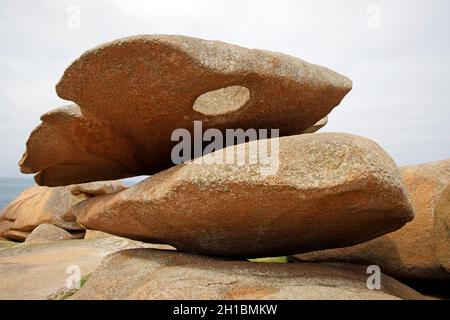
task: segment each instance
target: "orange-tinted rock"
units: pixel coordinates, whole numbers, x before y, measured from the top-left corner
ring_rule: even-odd
[[[328,122],[328,117],[325,117],[319,121],[314,125],[302,133],[312,133],[316,132],[324,127]]]
[[[193,121],[202,120],[204,129],[216,128],[222,131],[228,128],[280,129],[280,135],[300,134],[314,125],[336,107],[351,89],[353,83],[347,78],[326,68],[280,53],[245,48],[216,41],[208,41],[182,36],[147,35],[126,38],[102,45],[86,52],[68,67],[56,88],[59,96],[76,104],[54,110],[42,116],[43,123],[33,131],[27,143],[27,149],[20,163],[21,171],[25,173],[38,173],[35,179],[39,185],[55,186],[99,180],[107,180],[139,175],[154,174],[173,165],[170,155],[175,142],[171,141],[171,134],[175,129],[184,128],[193,133]]]
[[[118,252],[105,258],[99,268],[95,271],[81,290],[71,298],[82,300],[140,299],[151,300],[157,299],[196,300],[215,299],[238,300],[250,299],[281,300],[287,299],[306,300],[348,300],[425,299],[420,294],[388,276],[381,275],[381,289],[371,290],[367,288],[367,275],[365,267],[348,265],[330,266],[315,264],[277,264],[236,261],[228,261],[180,253],[147,249],[137,249]]]
[[[117,251],[138,248],[168,248],[157,245],[141,243],[117,237],[107,237],[107,238],[87,240],[70,240],[34,243],[28,243],[17,245],[7,244],[7,248],[0,248],[0,300],[46,300],[55,296],[60,289],[67,288],[67,284],[75,284],[92,273],[98,267],[105,256]],[[77,279],[78,271],[80,277]]]
[[[413,218],[412,210],[396,166],[392,159],[373,141],[353,135],[334,133],[318,133],[279,138],[278,170],[267,176],[261,172],[261,165],[251,163],[248,156],[242,164],[206,164],[221,153],[227,160],[226,153],[239,150],[236,146],[216,151],[193,162],[183,164],[157,174],[130,188],[116,194],[98,197],[84,201],[73,207],[78,222],[87,228],[153,243],[167,243],[182,251],[214,255],[250,258],[280,256],[359,243],[398,229]],[[261,141],[254,141],[243,145],[247,155]],[[270,144],[274,144],[276,140],[269,140]]]
[[[25,240],[27,236],[31,233],[29,232],[11,229],[6,229],[8,230],[4,231],[2,235],[7,239],[20,242]],[[3,222],[0,222],[0,224],[3,224]]]
[[[86,232],[84,238],[84,239],[88,240],[101,238],[110,237],[114,236],[107,233],[101,231],[93,230],[86,230]]]
[[[437,258],[441,266],[450,274],[450,181],[446,188],[441,194],[436,202],[435,211],[434,209],[435,228],[436,252]]]
[[[62,217],[69,213],[73,205],[81,201],[98,195],[116,192],[123,190],[125,186],[119,182],[113,181],[105,181],[85,184],[51,188],[47,187],[35,186],[26,189],[0,213],[0,236],[17,241],[24,241],[33,229],[42,224],[51,224],[66,230],[74,232],[84,229],[74,221],[67,221]]]
[[[393,276],[404,278],[439,279],[450,279],[450,212],[449,208],[450,198],[450,160],[405,167],[401,170],[406,187],[409,192],[415,213],[415,219],[399,230],[368,242],[351,247],[309,253],[296,256],[297,259],[304,261],[341,261],[379,265],[384,272]]]

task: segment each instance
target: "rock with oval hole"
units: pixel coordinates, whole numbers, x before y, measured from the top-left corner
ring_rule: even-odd
[[[118,193],[89,199],[72,207],[78,223],[87,228],[154,243],[167,243],[182,251],[233,257],[269,257],[356,244],[398,229],[413,218],[412,209],[395,164],[391,158],[373,141],[353,135],[336,133],[319,133],[255,141],[237,146],[229,147],[159,173],[128,189]],[[264,158],[265,151],[269,151],[270,158]]]
[[[425,298],[414,290],[387,276],[381,274],[381,289],[371,291],[367,286],[367,278],[366,267],[354,265],[341,265],[331,266],[316,264],[284,264],[256,263],[240,261],[228,261],[201,256],[191,255],[175,252],[137,249],[118,252],[105,258],[100,266],[90,277],[86,284],[70,299],[81,300],[122,300],[126,299],[139,300],[171,299],[190,300],[220,299],[233,300],[257,299],[272,300],[288,299],[309,300],[321,300],[325,299],[340,300],[396,300],[400,299],[421,300]]]
[[[400,169],[411,199],[415,214],[415,219],[400,230],[383,236],[374,240],[351,247],[314,252],[295,256],[298,261],[339,261],[379,265],[384,272],[390,275],[401,278],[424,279],[450,279],[450,160],[438,162],[409,166]]]
[[[103,182],[96,182],[77,185],[72,185],[64,187],[56,187],[52,188],[39,186],[34,186],[26,189],[0,213],[0,236],[17,241],[24,241],[33,229],[42,224],[51,224],[76,234],[84,229],[74,221],[64,219],[64,216],[70,213],[72,206],[81,201],[99,195],[117,192],[125,189],[124,185],[117,181],[105,181]]]
[[[204,130],[214,128],[223,132],[227,129],[278,129],[282,136],[302,133],[308,130],[340,103],[344,96],[351,90],[352,82],[346,77],[324,67],[308,63],[298,58],[275,52],[245,48],[216,41],[209,41],[182,36],[156,35],[146,35],[126,38],[102,45],[86,52],[68,67],[56,88],[59,97],[77,103],[54,110],[42,116],[42,123],[31,133],[26,150],[20,162],[20,168],[23,173],[38,173],[35,178],[39,185],[55,186],[92,181],[116,179],[132,176],[153,174],[174,165],[170,152],[178,142],[171,139],[174,130],[183,128],[193,135],[193,121],[202,121]]]

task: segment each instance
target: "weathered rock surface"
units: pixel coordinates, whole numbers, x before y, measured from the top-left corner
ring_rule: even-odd
[[[216,41],[208,41],[181,36],[146,35],[126,38],[102,45],[86,52],[68,67],[56,88],[59,96],[76,104],[54,110],[42,116],[43,123],[33,131],[27,143],[27,149],[19,164],[23,173],[38,173],[35,179],[39,185],[56,186],[99,180],[107,180],[139,175],[153,174],[174,165],[170,157],[172,147],[177,143],[170,140],[174,129],[184,128],[193,133],[193,120],[202,120],[204,129],[215,128],[223,131],[228,128],[280,129],[280,135],[290,135],[303,133],[327,115],[351,89],[352,83],[349,79],[324,67],[314,65],[293,57],[279,53],[245,48]]]
[[[72,206],[81,201],[99,195],[112,193],[120,191],[126,188],[123,184],[117,181],[106,181],[61,187],[52,188],[37,186],[27,188],[0,213],[0,236],[17,241],[24,241],[33,229],[42,224],[51,224],[66,230],[75,232],[84,229],[75,221],[65,220],[63,216],[70,213]]]
[[[230,300],[261,299],[354,299],[362,300],[393,299],[424,299],[421,295],[390,277],[382,275],[380,291],[367,289],[366,267],[345,265],[337,266],[329,266],[317,264],[277,264],[228,261],[174,252],[146,249],[137,249],[118,252],[106,257],[99,268],[91,276],[83,288],[71,298],[80,300],[101,299],[224,299]]]
[[[304,131],[304,134],[308,133],[312,133],[316,132],[324,127],[325,127],[328,122],[328,117],[325,117],[319,121],[314,125],[308,129]]]
[[[18,244],[19,243],[8,240],[4,239],[0,239],[0,250],[2,250],[10,248],[15,246],[18,245]]]
[[[114,236],[107,233],[101,231],[93,230],[86,230],[86,232],[84,238],[85,239],[87,240],[101,238],[109,237],[113,237]]]
[[[73,207],[78,222],[87,228],[153,243],[167,243],[182,251],[212,255],[251,258],[277,256],[328,248],[340,247],[365,241],[398,229],[413,218],[412,209],[396,166],[391,158],[373,141],[355,135],[332,133],[320,133],[279,138],[279,170],[268,176],[261,173],[261,166],[254,164],[246,156],[242,164],[206,164],[220,153],[225,155],[232,148],[238,153],[236,146],[214,152],[195,161],[183,164],[159,173],[128,189],[115,194],[97,197],[80,203]],[[262,146],[257,140],[243,145],[246,154],[256,146]],[[268,140],[273,145],[275,140]]]
[[[73,239],[74,237],[67,231],[63,229],[50,224],[41,224],[34,229],[26,239],[24,243],[39,243],[56,241]]]
[[[98,267],[105,256],[116,251],[135,248],[157,248],[168,249],[169,247],[141,243],[118,237],[110,237],[101,239],[87,240],[69,240],[46,243],[29,243],[20,245],[7,249],[0,250],[0,300],[19,299],[27,299],[40,300],[49,298],[62,289],[67,287],[67,282],[79,269],[82,279],[90,274]]]
[[[440,264],[449,274],[448,278],[450,279],[450,181],[446,188],[441,194],[436,202],[434,213],[435,225],[435,238],[436,252],[437,258]]]
[[[3,233],[4,237],[10,240],[22,242],[27,238],[30,233],[30,232],[21,231],[12,229],[6,229]],[[6,226],[10,226],[9,222],[6,222]],[[2,224],[5,222],[1,221],[0,224]]]
[[[404,181],[409,192],[415,213],[414,220],[399,230],[368,242],[351,247],[314,252],[295,256],[300,261],[340,261],[379,265],[384,272],[395,277],[425,279],[450,279],[450,160],[431,163],[405,167],[401,169]]]

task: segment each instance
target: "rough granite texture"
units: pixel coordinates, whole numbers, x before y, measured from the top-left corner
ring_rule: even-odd
[[[69,66],[56,87],[59,96],[76,104],[56,109],[43,115],[41,124],[31,133],[26,150],[20,162],[20,168],[23,173],[38,173],[35,178],[39,185],[56,186],[100,180],[108,180],[140,175],[154,174],[173,165],[170,154],[175,142],[171,141],[171,134],[175,129],[184,128],[193,133],[193,121],[202,120],[204,129],[215,128],[223,131],[228,128],[280,129],[280,135],[290,135],[303,133],[328,114],[352,88],[352,82],[346,77],[324,67],[308,63],[300,59],[280,53],[246,48],[217,41],[209,41],[182,36],[156,35],[141,35],[122,39],[104,44],[86,52]],[[209,104],[214,114],[204,114],[194,110],[194,105],[199,98],[199,105],[208,108]],[[228,92],[219,89],[239,86],[247,89]],[[204,94],[218,89],[219,96]],[[221,97],[226,99],[219,104]]]
[[[415,215],[414,220],[399,230],[368,242],[351,247],[314,252],[295,256],[299,261],[339,261],[379,265],[384,272],[394,277],[416,279],[450,279],[450,160],[403,167],[401,171],[406,187],[409,192]]]
[[[105,181],[62,187],[57,187],[53,188],[38,186],[34,186],[26,189],[14,200],[0,212],[0,236],[17,241],[24,241],[33,229],[42,224],[51,224],[64,229],[74,232],[84,229],[74,221],[65,220],[63,216],[70,212],[72,206],[81,201],[98,195],[111,193],[120,191],[126,189],[122,183],[115,181]]]
[[[320,120],[314,125],[305,131],[304,133],[312,133],[316,132],[325,126],[328,122],[328,116]]]
[[[247,156],[244,164],[200,164],[195,161],[183,164],[157,174],[130,188],[119,193],[89,199],[73,207],[77,222],[87,228],[153,243],[167,243],[182,251],[214,255],[250,258],[277,256],[356,244],[398,229],[413,218],[413,212],[395,163],[376,143],[368,139],[348,134],[334,133],[316,133],[279,138],[279,170],[275,175],[267,176],[261,174],[259,165],[251,164]],[[234,146],[211,153],[197,160],[209,161],[220,153],[225,155],[232,147],[236,152],[238,147]],[[255,141],[239,146],[245,148],[246,153],[260,142]]]
[[[144,249],[122,251],[106,257],[99,268],[93,273],[85,285],[70,299],[83,300],[102,299],[106,300],[121,299],[191,299],[195,300],[216,299],[236,300],[255,299],[269,300],[276,299],[297,299],[302,300],[311,299],[318,300],[322,299],[345,300],[351,299],[364,300],[424,299],[420,294],[390,277],[382,275],[380,290],[371,290],[367,288],[367,275],[365,266],[343,265],[330,266],[318,264],[278,264],[229,261],[168,251]]]
[[[2,249],[0,244],[0,300],[14,300],[18,299],[45,300],[51,298],[54,294],[67,287],[67,280],[74,275],[75,269],[79,266],[80,277],[85,277],[92,273],[100,264],[103,258],[109,254],[117,251],[136,248],[170,249],[171,247],[141,243],[117,237],[107,237],[107,238],[87,240],[68,240],[43,243],[25,243]]]
[[[30,235],[26,238],[25,243],[41,243],[62,240],[66,240],[73,239],[73,236],[67,231],[63,229],[50,224],[41,224],[32,231]]]

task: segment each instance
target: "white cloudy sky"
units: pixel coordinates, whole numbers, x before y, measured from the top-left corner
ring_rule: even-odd
[[[350,77],[354,83],[354,89],[331,115],[330,123],[324,131],[341,131],[362,135],[373,139],[383,146],[400,165],[424,162],[450,158],[450,18],[450,0],[318,0],[256,1],[146,0],[79,0],[0,0],[0,151],[0,176],[20,176],[17,164],[24,150],[25,142],[30,132],[39,122],[40,114],[66,103],[57,97],[54,86],[68,64],[86,50],[103,42],[134,34],[182,34],[208,39],[215,39],[250,47],[284,52],[331,68]],[[70,10],[75,4],[80,10],[80,29],[70,28]]]

